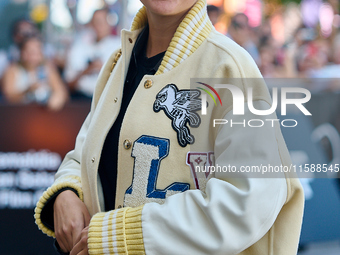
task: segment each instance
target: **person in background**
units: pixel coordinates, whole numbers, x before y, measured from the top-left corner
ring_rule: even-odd
[[[13,43],[9,48],[8,54],[8,58],[10,62],[16,62],[20,60],[20,51],[19,46],[22,44],[26,37],[33,36],[37,36],[39,33],[38,29],[37,29],[31,21],[27,19],[20,19],[16,21],[15,21],[12,26],[11,33]]]
[[[24,18],[18,20],[14,22],[12,26],[11,33],[13,44],[9,47],[8,54],[8,61],[14,63],[14,62],[18,62],[20,59],[20,46],[25,39],[26,37],[35,36],[40,36],[40,32],[34,23],[28,19]],[[48,44],[49,45],[45,44],[43,46],[43,53],[45,58],[48,59],[53,59],[54,55],[54,51],[53,46]]]
[[[332,61],[334,65],[340,66],[340,31],[339,31],[335,38],[333,42],[332,53]]]
[[[249,26],[249,22],[248,18],[245,14],[241,13],[237,13],[234,17],[232,17],[230,25],[228,31],[228,36],[238,44],[248,51],[248,52],[253,58],[258,65],[260,59],[259,54],[259,53],[255,44],[252,40],[251,38],[251,34],[252,32]]]
[[[323,60],[322,64],[319,69],[313,70],[310,72],[310,76],[314,78],[340,78],[340,35],[339,35],[337,36],[336,36],[332,44],[329,41],[320,39],[315,41],[316,46],[317,46],[320,53],[318,54],[320,55],[319,60]],[[332,88],[331,89],[339,90],[339,85]],[[330,61],[328,61],[327,56],[330,56]]]
[[[107,20],[108,13],[108,9],[101,9],[94,12],[90,25],[94,32],[94,36],[90,38],[80,38],[74,42],[68,55],[65,68],[65,78],[72,93],[72,96],[77,97],[85,97],[90,98],[92,97],[98,74],[104,62],[106,62],[110,55],[108,54],[120,46],[120,40],[111,34],[112,29]]]
[[[277,77],[277,67],[275,64],[275,48],[268,42],[262,44],[258,47],[260,59],[260,63],[259,68],[263,77],[268,78],[273,78]]]
[[[215,26],[215,25],[218,21],[218,20],[220,13],[220,9],[216,6],[212,5],[208,5],[207,8],[207,12],[210,20],[214,26]]]
[[[258,47],[259,57],[258,66],[264,78],[283,78],[288,76],[286,68],[284,65],[285,57],[284,51],[282,47],[273,37],[271,31],[271,27],[269,22],[265,22],[261,27],[260,26],[256,35],[258,35]]]
[[[34,102],[45,105],[51,110],[60,110],[66,102],[68,97],[67,91],[58,73],[52,64],[44,60],[42,49],[42,43],[39,37],[35,36],[29,36],[24,39],[20,46],[20,61],[15,63],[11,64],[4,74],[3,85],[3,92],[6,99],[12,103],[29,103]]]
[[[328,61],[328,54],[323,49],[322,42],[319,40],[315,40],[305,44],[299,47],[296,57],[296,61],[298,73],[299,77],[303,78],[307,77],[318,78],[322,77],[318,77],[318,73],[325,67]]]

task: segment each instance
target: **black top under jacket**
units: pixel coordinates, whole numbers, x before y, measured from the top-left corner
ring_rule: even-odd
[[[139,35],[133,49],[127,74],[125,81],[123,93],[123,98],[121,101],[121,108],[116,120],[110,130],[106,138],[102,151],[98,171],[103,190],[105,206],[105,211],[107,211],[115,209],[116,181],[117,181],[117,162],[120,130],[125,113],[132,98],[142,78],[146,75],[154,75],[161,63],[165,52],[160,53],[150,58],[146,58],[146,49],[150,27],[146,26]]]

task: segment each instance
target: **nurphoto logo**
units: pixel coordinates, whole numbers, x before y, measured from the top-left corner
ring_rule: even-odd
[[[196,82],[204,86],[207,88],[196,87],[199,89],[207,93],[202,93],[201,108],[201,115],[207,115],[207,94],[211,97],[217,107],[217,102],[212,93],[214,93],[222,106],[223,104],[221,98],[216,89],[227,89],[231,92],[233,101],[233,115],[245,115],[245,101],[247,101],[248,108],[251,113],[258,116],[267,116],[273,114],[277,110],[279,98],[278,88],[274,87],[272,90],[272,103],[270,109],[257,109],[254,107],[253,96],[253,88],[249,87],[247,90],[247,98],[245,98],[243,91],[237,86],[229,84],[217,84],[212,87],[212,86],[202,82]],[[304,88],[296,87],[284,87],[280,89],[281,113],[282,117],[287,115],[287,105],[295,105],[304,115],[308,116],[312,115],[303,104],[308,102],[311,98],[311,94],[310,91]],[[245,127],[247,123],[249,127],[260,127],[264,125],[265,121],[271,122],[273,127],[275,121],[279,121],[279,119],[251,119],[246,122],[246,120],[239,122],[233,122],[232,120],[222,119],[213,119],[213,126],[220,125],[224,125],[228,123],[232,126],[238,124]],[[285,127],[294,127],[298,124],[296,120],[292,119],[286,119],[281,121],[281,125]],[[304,97],[298,98],[286,98],[289,93],[301,94]],[[287,122],[293,122],[293,125],[288,125]],[[253,124],[257,122],[257,125]],[[208,89],[212,91],[211,93]]]

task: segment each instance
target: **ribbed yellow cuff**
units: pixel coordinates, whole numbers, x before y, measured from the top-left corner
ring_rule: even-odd
[[[48,236],[55,237],[55,233],[50,229],[43,224],[41,220],[41,213],[47,201],[56,193],[60,190],[64,188],[72,188],[77,191],[79,197],[83,202],[83,194],[81,186],[81,180],[79,176],[66,176],[59,179],[49,188],[45,191],[39,200],[36,205],[34,218],[35,216],[35,223],[37,224],[39,229],[44,233],[48,235]]]
[[[90,224],[88,239],[88,247],[90,255],[115,254],[129,254],[134,255],[145,254],[142,230],[142,222],[141,220],[143,205],[136,208],[129,207],[103,213],[98,213],[92,217]]]

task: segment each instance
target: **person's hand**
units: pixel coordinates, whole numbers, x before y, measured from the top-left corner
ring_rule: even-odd
[[[32,84],[27,88],[26,93],[31,93],[38,89],[41,85],[39,82],[36,82]]]
[[[72,250],[71,249],[70,255],[88,255],[88,233],[89,227],[85,227],[81,232],[80,239],[76,245],[75,243],[75,245]]]
[[[57,197],[54,204],[54,228],[57,241],[60,247],[63,252],[67,252],[71,251],[74,246],[81,240],[81,233],[83,229],[89,225],[91,218],[86,206],[78,197],[72,190],[67,190],[60,193]]]
[[[103,64],[101,60],[97,59],[98,60],[93,61],[91,65],[93,72],[97,72],[99,73],[103,65]]]
[[[61,110],[64,105],[65,105],[67,97],[61,94],[53,93],[52,94],[49,100],[48,101],[47,105],[48,109],[53,110],[51,111],[56,111]]]
[[[95,73],[99,73],[101,68],[102,68],[103,64],[99,59],[92,61],[84,71],[83,73],[86,74]]]

